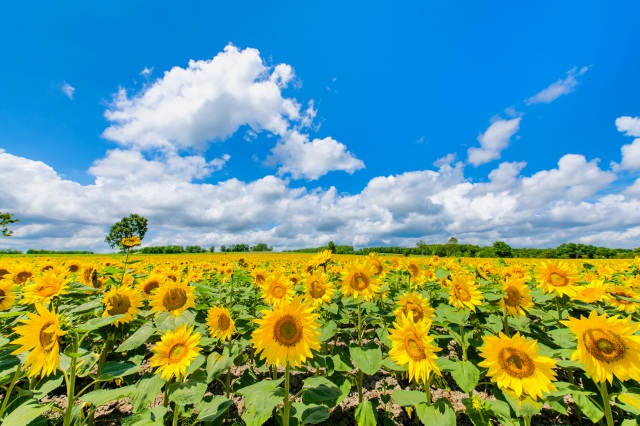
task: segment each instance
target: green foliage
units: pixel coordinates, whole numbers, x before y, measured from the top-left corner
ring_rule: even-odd
[[[3,236],[11,236],[13,232],[7,228],[9,224],[15,223],[19,221],[19,219],[16,219],[11,213],[5,212],[0,212],[0,229],[2,233]]]
[[[131,214],[130,216],[122,219],[111,227],[109,233],[105,238],[105,242],[112,248],[121,247],[121,239],[130,237],[137,235],[142,241],[148,229],[147,228],[148,220],[145,218],[137,214]]]

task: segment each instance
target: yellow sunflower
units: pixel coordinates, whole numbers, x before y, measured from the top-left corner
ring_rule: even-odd
[[[102,302],[104,305],[103,317],[124,314],[125,316],[113,323],[117,327],[121,324],[125,324],[132,321],[142,305],[140,294],[135,290],[127,286],[122,286],[118,288],[113,287],[104,295]]]
[[[229,340],[235,332],[235,323],[228,309],[222,306],[217,306],[209,309],[207,317],[207,324],[209,327],[209,332],[212,337],[216,337],[222,340]]]
[[[605,284],[603,280],[592,280],[589,284],[578,289],[577,299],[582,301],[586,303],[593,304],[599,302],[603,300],[607,294],[607,290],[609,286]]]
[[[61,330],[58,316],[53,312],[48,311],[42,304],[35,304],[37,314],[27,312],[28,319],[19,321],[25,325],[20,325],[14,328],[14,332],[21,336],[10,343],[22,346],[13,352],[13,354],[18,354],[30,351],[26,358],[25,367],[29,369],[28,376],[34,376],[40,374],[41,378],[47,376],[60,368],[59,345],[59,337],[67,333]]]
[[[293,289],[293,282],[289,280],[286,276],[281,273],[276,272],[268,277],[262,288],[262,296],[267,303],[273,306],[277,306],[293,297],[295,293]]]
[[[290,302],[286,301],[271,311],[261,311],[262,318],[254,320],[258,327],[253,333],[251,341],[257,353],[261,353],[261,359],[266,359],[267,364],[281,365],[301,366],[307,358],[313,358],[312,350],[319,350],[320,346],[318,325],[316,322],[318,314],[313,313],[313,305],[303,300],[302,296],[296,296]]]
[[[491,377],[492,382],[496,382],[500,389],[512,390],[519,398],[524,392],[534,399],[542,398],[544,393],[549,393],[557,388],[552,382],[556,377],[556,373],[552,370],[556,363],[554,359],[547,357],[538,354],[537,340],[527,339],[518,332],[511,338],[500,332],[498,336],[483,336],[484,345],[479,348],[480,354],[484,359],[478,366],[488,368],[487,376]]]
[[[397,320],[389,330],[389,338],[392,342],[392,347],[389,352],[389,357],[399,365],[408,365],[409,379],[426,383],[431,372],[441,375],[440,371],[436,363],[437,355],[434,353],[442,350],[433,344],[433,338],[428,335],[429,328],[424,321],[414,322],[412,310],[408,317],[402,312],[400,316],[395,319]]]
[[[177,316],[187,309],[195,307],[195,301],[194,288],[190,286],[186,283],[181,281],[174,282],[169,280],[159,287],[152,295],[151,300],[152,311],[157,313],[164,311],[168,312],[175,316]]]
[[[394,312],[395,317],[399,319],[403,313],[406,317],[412,312],[412,318],[414,322],[425,322],[428,330],[430,328],[435,311],[429,304],[428,300],[423,298],[421,294],[414,291],[412,292],[403,294],[399,297],[398,304],[399,305]]]
[[[482,303],[483,297],[474,280],[472,277],[461,275],[452,276],[452,279],[447,281],[447,286],[449,290],[449,304],[450,304],[458,309],[463,309],[467,308],[475,312],[476,306],[480,306]]]
[[[605,297],[606,302],[618,310],[628,313],[632,313],[637,311],[638,307],[637,303],[629,300],[625,300],[615,296],[620,296],[634,299],[638,299],[640,296],[634,289],[621,286],[611,286],[607,289],[608,293]]]
[[[640,328],[640,323],[631,323],[631,315],[624,319],[619,319],[618,316],[609,317],[605,314],[599,316],[595,310],[590,313],[588,318],[583,317],[579,319],[571,317],[566,321],[562,322],[575,334],[578,342],[577,348],[572,355],[573,360],[584,363],[586,374],[599,384],[607,380],[612,383],[614,375],[622,381],[630,379],[640,382],[640,336],[635,335]]]
[[[22,285],[27,283],[32,280],[35,274],[35,270],[33,266],[25,263],[21,263],[12,267],[9,273],[4,275],[4,280],[11,280],[18,285]]]
[[[500,307],[507,310],[507,313],[517,318],[521,315],[526,315],[526,312],[534,306],[530,292],[523,279],[519,279],[514,277],[508,277],[503,284],[503,288],[505,295],[499,302]]]
[[[385,271],[385,269],[384,265],[382,261],[376,252],[371,252],[368,257],[368,261],[372,267],[374,271],[374,275],[377,276],[383,276]]]
[[[162,283],[166,282],[166,278],[161,274],[157,272],[153,272],[146,277],[139,286],[139,288],[146,299],[150,299],[153,295],[154,291],[160,287]]]
[[[306,277],[305,282],[305,290],[307,299],[309,299],[314,306],[319,306],[325,303],[331,303],[335,290],[335,286],[329,280],[329,276],[322,272],[316,271]]]
[[[0,280],[4,280],[3,279],[10,274],[10,267],[8,262],[5,262],[0,260]]]
[[[15,285],[13,281],[7,280],[0,280],[0,311],[9,310],[13,307],[15,300],[15,295],[13,292]]]
[[[567,262],[557,261],[543,261],[536,269],[535,274],[539,287],[546,293],[553,293],[561,297],[567,295],[572,298],[576,296],[579,289],[576,283],[579,278],[574,269]]]
[[[174,331],[169,330],[161,337],[161,341],[156,344],[152,349],[155,354],[151,357],[150,362],[151,367],[158,367],[155,373],[160,373],[162,378],[169,380],[174,376],[179,380],[186,374],[187,368],[203,348],[197,347],[201,337],[200,333],[193,333],[194,326],[188,328],[185,323]]]
[[[318,253],[314,256],[313,257],[310,262],[312,264],[316,267],[321,266],[325,266],[330,262],[331,262],[333,254],[330,250],[325,250],[323,251]]]
[[[83,263],[77,275],[82,283],[88,286],[95,286],[97,283],[97,271],[93,264],[89,263]]]
[[[138,235],[134,235],[130,237],[125,237],[121,239],[121,245],[124,247],[130,248],[141,244],[141,240]]]
[[[267,278],[268,274],[267,270],[262,268],[255,268],[251,273],[251,275],[253,279],[256,286],[261,287],[265,282]]]
[[[349,266],[346,275],[343,276],[341,290],[344,296],[351,296],[355,299],[361,296],[368,301],[380,290],[381,286],[376,280],[375,273],[370,263],[366,262],[355,262]]]
[[[48,304],[54,296],[58,296],[67,292],[67,286],[70,280],[65,277],[64,273],[58,273],[55,268],[46,271],[33,279],[33,283],[25,286],[22,291],[23,295],[22,304],[30,304],[39,303]]]

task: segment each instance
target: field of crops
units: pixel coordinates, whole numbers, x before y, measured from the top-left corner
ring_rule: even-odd
[[[139,255],[126,251],[120,256],[0,256],[0,421],[8,425],[47,424],[68,425],[233,424],[238,425],[375,424],[478,425],[582,424],[635,425],[640,414],[640,343],[638,315],[640,278],[637,262],[632,260],[574,260],[560,261],[333,255],[328,251],[316,254],[257,254]]]

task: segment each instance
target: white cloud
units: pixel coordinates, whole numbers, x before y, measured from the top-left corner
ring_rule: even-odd
[[[550,85],[535,95],[524,100],[527,105],[541,103],[550,103],[561,96],[573,92],[578,83],[576,77],[583,75],[590,68],[585,66],[578,70],[576,66],[567,72],[567,77],[563,79],[560,79]]]
[[[65,82],[61,85],[61,89],[64,94],[72,101],[74,97],[74,93],[76,89],[68,83],[66,82]]]
[[[434,166],[439,168],[443,166],[447,166],[454,162],[457,158],[457,154],[455,153],[450,153],[440,158],[433,162]]]
[[[144,67],[144,68],[139,74],[144,77],[146,78],[150,77],[153,72],[154,68],[155,67]]]
[[[210,60],[190,60],[187,68],[175,67],[165,72],[163,76],[137,94],[130,96],[125,89],[120,89],[105,114],[106,119],[112,123],[103,133],[104,137],[118,143],[122,146],[144,150],[159,148],[167,150],[174,149],[205,149],[209,142],[226,139],[244,125],[248,125],[256,132],[264,130],[280,135],[285,135],[289,127],[289,120],[298,120],[300,116],[300,105],[293,99],[283,97],[281,91],[290,82],[294,75],[291,66],[284,64],[277,65],[273,71],[265,66],[257,50],[249,48],[242,50],[229,44],[223,51]]]
[[[627,136],[640,137],[640,117],[623,116],[616,119],[615,123],[618,131],[623,132]]]
[[[522,117],[518,117],[507,120],[497,117],[493,119],[492,123],[486,131],[478,137],[481,147],[470,147],[467,152],[468,156],[467,162],[476,166],[487,163],[500,158],[501,152],[508,147],[510,139],[519,130],[520,121]]]
[[[364,163],[347,150],[346,146],[330,137],[309,141],[309,136],[296,132],[292,132],[279,141],[271,151],[271,154],[266,161],[267,164],[282,164],[278,169],[278,175],[290,174],[295,179],[303,178],[310,180],[315,180],[329,172],[340,170],[351,174],[360,169],[364,168]]]

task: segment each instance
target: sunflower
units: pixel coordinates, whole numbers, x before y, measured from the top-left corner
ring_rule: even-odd
[[[475,312],[475,308],[482,304],[483,297],[472,277],[461,275],[456,275],[446,282],[449,289],[449,304],[450,304],[458,309],[463,309],[467,308]]]
[[[79,273],[77,274],[81,282],[87,286],[95,286],[97,283],[97,271],[94,265],[90,263],[82,264]]]
[[[525,284],[524,280],[509,276],[503,284],[503,289],[506,295],[500,300],[499,304],[501,308],[506,309],[507,313],[517,318],[521,315],[526,315],[526,312],[534,306],[528,287]]]
[[[123,314],[126,315],[113,323],[117,327],[121,324],[125,324],[131,322],[139,310],[142,305],[142,301],[138,292],[130,287],[126,286],[122,286],[118,288],[112,287],[105,295],[102,301],[104,305],[104,311],[102,316],[105,317],[116,315]]]
[[[35,274],[35,270],[33,266],[25,263],[21,263],[12,267],[10,272],[4,275],[4,280],[12,280],[15,284],[22,285],[31,281]]]
[[[145,280],[139,285],[139,288],[146,299],[150,299],[152,296],[155,290],[159,288],[167,279],[161,274],[157,272],[153,272],[147,276]]]
[[[23,298],[21,302],[23,304],[28,304],[41,303],[48,304],[54,296],[65,294],[67,290],[67,286],[70,280],[65,277],[64,273],[57,273],[60,271],[53,268],[34,278],[34,282],[24,287],[23,288]]]
[[[385,271],[384,265],[376,252],[371,252],[368,257],[368,261],[372,267],[374,271],[374,275],[377,276],[383,276]]]
[[[67,265],[67,271],[72,273],[76,273],[80,270],[81,266],[81,264],[77,261],[70,261]]]
[[[235,324],[228,309],[222,306],[217,306],[209,309],[207,317],[207,324],[209,327],[209,332],[212,337],[216,337],[222,340],[229,340],[235,332]]]
[[[536,279],[538,284],[545,293],[553,293],[561,297],[567,295],[572,298],[577,295],[578,287],[575,282],[580,278],[571,268],[568,263],[559,261],[543,261],[540,266],[536,268]]]
[[[10,267],[8,262],[0,261],[0,280],[2,280],[7,276],[10,274]]]
[[[14,332],[21,336],[10,343],[20,345],[22,346],[11,354],[18,354],[30,351],[26,358],[25,366],[29,369],[28,376],[34,376],[40,374],[41,378],[47,376],[60,368],[59,343],[59,337],[67,333],[60,328],[59,318],[54,312],[50,312],[42,304],[35,304],[37,314],[27,312],[28,319],[19,321],[25,325],[20,325],[14,328]]]
[[[618,316],[609,317],[605,314],[599,316],[594,309],[587,318],[583,317],[579,319],[571,317],[566,321],[561,321],[576,335],[578,343],[577,348],[572,355],[572,360],[584,363],[586,374],[599,384],[607,380],[612,383],[614,375],[622,381],[630,379],[640,382],[640,336],[634,335],[640,328],[640,323],[631,323],[631,315],[624,319],[619,319]]]
[[[529,272],[524,267],[516,265],[510,265],[504,272],[504,277],[507,278],[511,277],[519,279],[528,280],[529,278]]]
[[[195,301],[194,288],[190,286],[185,282],[179,281],[167,281],[154,292],[151,298],[152,311],[158,313],[164,311],[169,312],[175,316],[177,316],[187,309],[195,307]]]
[[[389,338],[392,342],[392,347],[389,352],[389,357],[399,365],[404,365],[408,364],[409,380],[421,381],[426,383],[431,372],[441,375],[440,371],[435,361],[437,358],[436,352],[442,350],[433,344],[433,338],[428,335],[429,328],[424,321],[414,322],[413,313],[411,310],[408,317],[402,312],[400,316],[395,319],[398,321],[393,324],[393,328],[389,328]]]
[[[186,374],[187,367],[191,364],[191,361],[197,357],[202,348],[197,347],[201,337],[200,333],[193,333],[194,326],[187,328],[187,324],[183,324],[174,331],[169,330],[161,337],[161,341],[156,344],[152,349],[155,354],[151,357],[150,362],[151,367],[158,367],[155,373],[160,373],[162,378],[169,380],[174,376],[179,380]]]
[[[603,300],[607,294],[608,285],[605,284],[603,280],[594,280],[587,285],[578,289],[577,299],[582,301],[586,303],[593,304],[599,302]]]
[[[141,244],[141,240],[139,236],[135,235],[129,237],[125,237],[121,239],[121,245],[124,247],[129,248],[140,245]]]
[[[412,279],[416,279],[419,278],[421,271],[420,264],[419,266],[418,262],[412,259],[408,259],[405,265],[405,266],[409,274]]]
[[[268,277],[262,288],[263,297],[266,302],[273,306],[279,305],[283,302],[290,299],[294,296],[293,283],[285,276],[281,273],[277,272]]]
[[[268,274],[267,270],[262,268],[255,268],[251,273],[251,275],[253,279],[256,286],[261,287],[265,282],[267,278]]]
[[[6,280],[0,280],[0,311],[8,310],[12,308],[14,304],[15,300],[15,295],[13,292],[15,285],[12,281]]]
[[[414,291],[412,292],[401,295],[398,301],[399,305],[394,312],[396,318],[400,318],[403,313],[407,317],[411,311],[412,314],[412,318],[414,322],[426,322],[428,329],[430,327],[435,310],[429,305],[429,301],[425,299],[418,293]]]
[[[334,294],[336,290],[334,284],[329,281],[329,276],[322,272],[316,271],[306,277],[305,282],[305,290],[307,298],[315,306],[319,306],[325,303],[331,303]]]
[[[313,257],[310,262],[312,264],[316,267],[321,266],[326,266],[330,261],[331,263],[333,253],[329,250],[325,250],[323,251],[318,253],[314,256]]]
[[[374,276],[375,272],[369,262],[355,262],[349,268],[347,274],[343,276],[341,290],[344,296],[351,296],[356,300],[360,295],[367,301],[371,300],[372,296],[378,292],[381,287]]]
[[[318,325],[316,322],[318,314],[313,313],[313,305],[303,300],[302,296],[296,296],[290,301],[285,301],[279,306],[270,311],[261,311],[263,317],[253,321],[259,325],[253,333],[251,341],[257,353],[261,353],[261,359],[266,359],[267,364],[301,366],[307,358],[313,358],[312,350],[319,350],[320,346]]]
[[[548,393],[557,388],[552,382],[557,377],[553,369],[556,363],[554,359],[538,354],[537,340],[527,339],[518,332],[511,338],[500,332],[498,336],[483,336],[484,345],[479,348],[480,354],[484,359],[478,366],[488,368],[487,376],[491,377],[492,382],[496,382],[500,389],[512,390],[518,398],[524,393],[528,394],[534,399],[542,398],[544,393]]]
[[[624,300],[615,296],[620,296],[633,299],[637,299],[640,297],[638,293],[633,289],[622,286],[612,286],[608,288],[608,295],[605,296],[605,300],[606,300],[608,304],[616,308],[617,310],[626,312],[627,313],[631,313],[635,312],[638,308],[638,304],[630,300]]]

